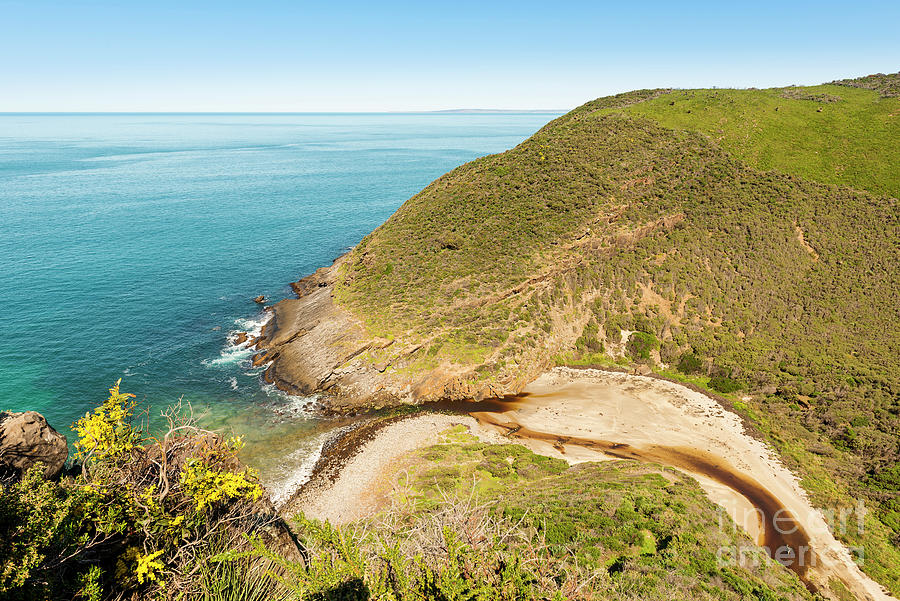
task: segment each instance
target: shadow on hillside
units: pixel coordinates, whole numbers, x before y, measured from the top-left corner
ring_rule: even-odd
[[[367,601],[370,597],[370,592],[367,586],[362,579],[354,579],[343,583],[335,587],[328,591],[323,592],[313,597],[314,601]]]

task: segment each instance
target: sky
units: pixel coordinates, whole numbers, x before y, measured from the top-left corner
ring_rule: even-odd
[[[708,2],[601,2],[456,0],[449,2],[418,1],[314,2],[259,0],[205,2],[161,0],[138,2],[95,0],[0,0],[0,111],[300,112],[307,111],[412,111],[470,108],[567,110],[596,97],[648,87],[765,87],[822,83],[838,78],[900,70],[900,1],[739,2],[723,0]]]

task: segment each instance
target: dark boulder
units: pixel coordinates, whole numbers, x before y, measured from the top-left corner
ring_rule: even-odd
[[[60,474],[68,455],[68,449],[66,438],[49,425],[42,414],[32,411],[22,413],[0,412],[0,476],[8,476],[18,477],[37,463],[42,463],[45,477],[54,478]]]

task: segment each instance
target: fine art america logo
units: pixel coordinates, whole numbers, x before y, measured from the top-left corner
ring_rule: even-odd
[[[763,553],[785,566],[801,574],[809,568],[817,566],[819,560],[809,541],[826,533],[846,540],[847,535],[863,536],[865,529],[865,517],[868,511],[862,500],[857,500],[855,505],[818,511],[797,517],[784,507],[768,514],[759,508],[738,505],[736,501],[731,501],[730,506],[719,512],[719,531],[732,531],[740,525],[755,539],[758,545],[736,545],[720,547],[717,552],[717,560],[720,566],[739,565],[746,567],[757,567],[763,560]],[[865,561],[864,547],[848,547],[853,560],[858,565],[863,565]]]

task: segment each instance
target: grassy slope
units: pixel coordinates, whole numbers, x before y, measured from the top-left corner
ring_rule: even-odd
[[[629,112],[649,117],[666,127],[704,132],[735,156],[760,170],[774,169],[823,183],[846,186],[895,197],[900,196],[900,172],[897,168],[898,122],[900,118],[900,99],[879,99],[873,91],[834,85],[823,85],[798,89],[740,90],[684,90],[632,107]]]
[[[829,508],[861,495],[880,509],[864,536],[847,535],[848,542],[866,546],[866,570],[898,594],[900,587],[900,555],[896,548],[900,519],[897,430],[900,426],[900,313],[894,299],[900,284],[896,263],[900,250],[897,198],[900,187],[900,97],[883,97],[876,91],[832,85],[778,90],[639,92],[593,101],[551,123],[516,149],[469,163],[440,178],[408,202],[354,250],[337,290],[338,301],[365,319],[373,331],[423,345],[397,369],[418,370],[446,363],[471,368],[471,379],[509,381],[544,368],[561,355],[584,361],[618,340],[620,329],[645,331],[661,340],[658,359],[673,364],[688,351],[703,358],[705,375],[729,376],[755,395],[748,406],[765,433],[802,475],[817,504]]]
[[[447,442],[420,451],[398,471],[390,518],[372,517],[369,527],[382,546],[395,546],[405,531],[420,532],[451,500],[454,506],[484,507],[510,544],[499,550],[491,549],[487,554],[499,552],[507,563],[516,555],[527,564],[538,561],[549,569],[557,583],[541,590],[540,598],[551,598],[559,590],[569,598],[614,600],[637,599],[699,599],[706,600],[769,599],[812,599],[795,575],[768,558],[708,500],[696,482],[672,469],[626,461],[585,464],[570,469],[564,461],[539,456],[519,445],[485,445],[459,428],[446,432]],[[475,510],[461,521],[469,523],[480,521]]]
[[[426,598],[635,600],[642,599],[688,599],[729,601],[742,599],[793,600],[821,598],[810,594],[793,573],[773,561],[708,500],[696,482],[672,469],[626,461],[585,464],[571,468],[562,460],[539,456],[519,445],[490,445],[479,443],[460,426],[445,432],[445,442],[419,451],[402,462],[387,483],[392,501],[389,508],[360,522],[334,530],[300,518],[297,531],[314,560],[298,575],[332,594],[362,581],[370,584],[384,581],[402,589],[423,566],[433,566],[441,572]]]

